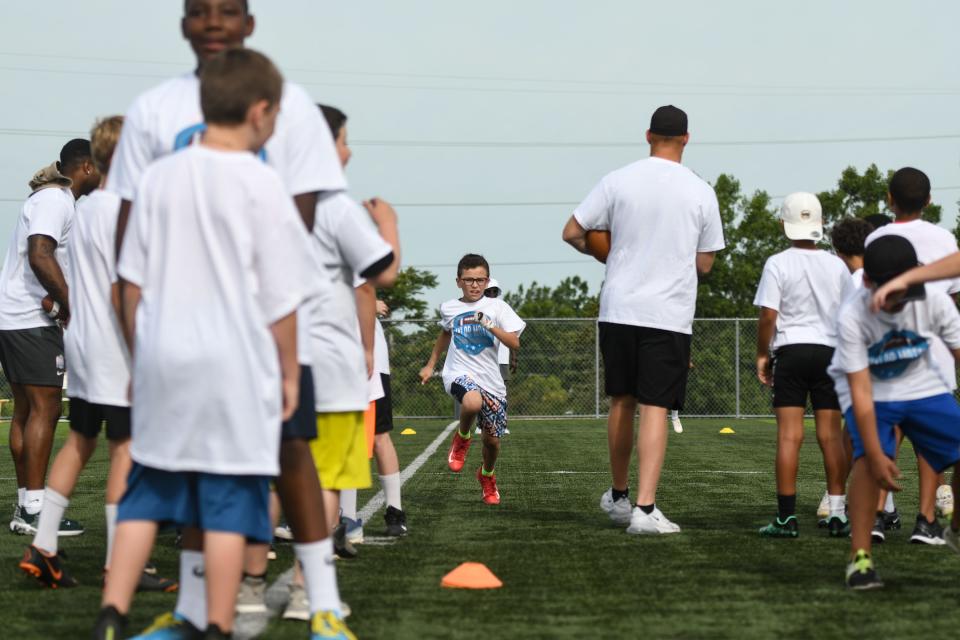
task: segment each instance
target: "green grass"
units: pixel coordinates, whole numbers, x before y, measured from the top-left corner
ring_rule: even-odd
[[[802,456],[800,486],[801,537],[797,540],[760,540],[755,532],[775,511],[773,472],[775,430],[767,420],[684,420],[685,434],[672,434],[658,502],[667,515],[684,527],[680,535],[657,538],[629,536],[606,520],[596,503],[608,484],[605,427],[598,421],[514,421],[497,472],[503,503],[498,507],[483,506],[472,470],[479,461],[479,447],[472,450],[466,471],[457,477],[446,470],[444,447],[403,488],[411,535],[391,546],[361,546],[359,559],[338,563],[342,595],[353,607],[350,625],[360,638],[624,638],[867,637],[954,636],[960,620],[956,604],[959,558],[945,549],[906,544],[916,507],[916,473],[909,448],[902,454],[905,490],[897,499],[906,525],[877,550],[878,563],[888,587],[881,592],[850,594],[841,586],[848,542],[830,539],[815,527],[815,507],[823,490],[822,467],[811,430]],[[70,512],[89,528],[85,536],[64,542],[72,569],[85,585],[71,591],[43,592],[18,572],[16,562],[26,538],[0,534],[0,621],[4,637],[83,638],[96,615],[104,540],[100,489],[106,469],[100,456],[83,478]],[[483,562],[505,582],[503,589],[477,592],[442,589],[441,576],[465,560]],[[418,435],[395,438],[403,466],[421,452],[445,426],[444,422],[400,421],[399,427],[414,426]],[[138,596],[132,616],[133,630],[174,605],[172,595]],[[169,536],[161,539],[154,556],[165,575],[175,575],[176,555]],[[274,621],[263,638],[304,638],[303,626]],[[275,575],[288,567],[293,554],[284,545],[270,571]],[[380,535],[382,512],[366,528],[367,535]],[[4,477],[0,495],[14,496],[14,481]],[[733,426],[735,436],[717,435],[721,426]],[[373,492],[361,492],[361,507]]]

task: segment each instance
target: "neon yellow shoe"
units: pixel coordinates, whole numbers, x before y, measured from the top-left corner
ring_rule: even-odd
[[[172,612],[168,612],[157,617],[152,624],[139,635],[135,636],[133,640],[141,639],[160,640],[176,640],[194,638],[198,637],[202,635],[200,631],[185,619]]]
[[[357,640],[356,636],[350,631],[340,616],[338,612],[332,611],[322,611],[314,614],[311,621],[311,640],[321,640],[325,639],[340,640]]]

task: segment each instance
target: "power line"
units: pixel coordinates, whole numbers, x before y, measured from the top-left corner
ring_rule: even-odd
[[[389,77],[488,82],[510,82],[602,86],[671,87],[689,87],[719,89],[832,92],[837,91],[916,93],[931,92],[960,92],[960,87],[921,87],[861,85],[792,85],[757,83],[700,83],[570,78],[463,74],[396,72],[332,69],[285,66],[285,70],[290,72],[369,77]],[[192,66],[193,62],[124,59],[115,57],[48,54],[38,53],[0,52],[0,56],[40,59],[71,60],[83,61],[187,67]]]
[[[498,93],[590,95],[661,95],[667,92],[672,96],[781,97],[849,97],[876,96],[960,96],[960,89],[939,89],[917,90],[894,88],[881,91],[868,91],[840,88],[833,90],[806,90],[714,89],[699,90],[681,89],[634,90],[569,88],[462,86],[362,83],[337,81],[314,82],[302,80],[301,84],[308,86],[361,88],[395,90]],[[83,70],[9,66],[0,66],[0,71],[89,76],[143,78],[170,78],[169,74],[123,72],[99,70]]]

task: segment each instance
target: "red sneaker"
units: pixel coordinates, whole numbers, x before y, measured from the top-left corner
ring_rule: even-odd
[[[490,505],[496,505],[500,503],[500,495],[496,484],[496,480],[495,476],[486,476],[482,474],[482,465],[477,472],[477,478],[480,483],[482,491],[482,498],[484,503]]]
[[[451,471],[460,472],[464,466],[469,449],[473,438],[465,439],[460,436],[459,432],[456,431],[448,454],[448,465]]]

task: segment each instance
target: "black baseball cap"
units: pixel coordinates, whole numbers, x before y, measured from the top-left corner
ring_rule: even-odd
[[[867,245],[864,255],[864,273],[873,282],[879,286],[915,267],[920,264],[913,246],[910,241],[901,236],[891,234],[878,238]],[[923,283],[909,286],[900,303],[925,299],[925,289]]]
[[[666,105],[658,108],[652,115],[649,130],[653,134],[665,136],[681,136],[687,134],[688,130],[688,121],[687,114],[682,110],[672,105]]]

